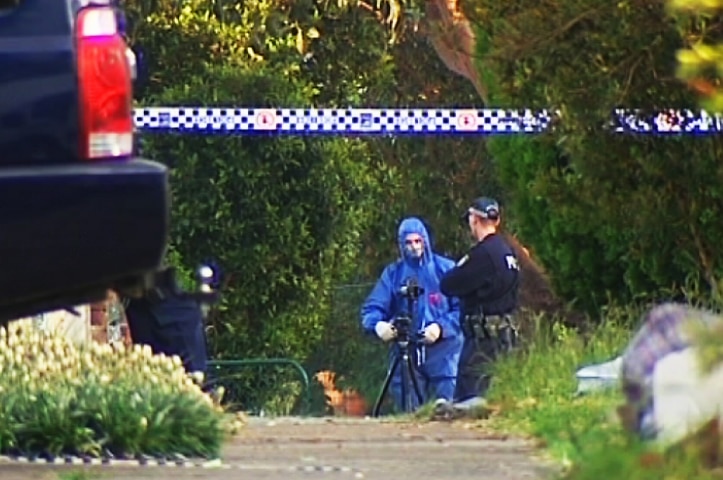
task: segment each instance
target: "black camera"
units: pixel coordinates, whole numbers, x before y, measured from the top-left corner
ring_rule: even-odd
[[[419,285],[416,278],[409,278],[404,282],[400,288],[400,294],[404,297],[411,299],[416,299],[420,297],[424,293],[424,289]]]
[[[397,332],[397,341],[408,341],[412,320],[411,316],[407,315],[399,315],[392,320],[392,324]]]
[[[424,293],[424,289],[419,285],[417,279],[412,277],[405,280],[399,290],[399,294],[406,299],[406,304],[407,312],[394,318],[392,323],[397,331],[397,337],[398,341],[407,342],[410,340],[410,332],[413,320],[414,301],[420,297]]]

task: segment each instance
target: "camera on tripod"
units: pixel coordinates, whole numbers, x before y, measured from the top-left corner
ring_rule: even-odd
[[[423,333],[411,331],[414,324],[415,311],[414,306],[416,300],[424,293],[424,289],[419,285],[416,278],[411,277],[404,281],[399,290],[399,294],[407,300],[406,312],[395,317],[391,322],[397,333],[394,347],[394,359],[385,379],[380,393],[373,410],[373,416],[378,417],[382,402],[387,392],[394,374],[399,368],[401,376],[401,396],[403,404],[403,410],[408,413],[413,412],[415,404],[421,404],[424,399],[417,381],[417,370],[415,365],[424,357]]]
[[[416,300],[424,293],[424,289],[419,285],[417,279],[413,277],[406,279],[402,285],[399,290],[401,295],[409,300]]]
[[[412,314],[413,310],[414,302],[424,293],[424,289],[419,285],[416,278],[412,277],[405,280],[401,286],[399,292],[402,297],[406,298],[407,302],[407,308],[405,314],[399,315],[392,320],[392,324],[395,328],[397,332],[397,342],[408,342],[410,339],[410,329],[413,322]]]
[[[408,342],[410,338],[409,332],[411,327],[412,321],[411,316],[407,315],[399,315],[392,320],[392,324],[397,331],[396,342]]]

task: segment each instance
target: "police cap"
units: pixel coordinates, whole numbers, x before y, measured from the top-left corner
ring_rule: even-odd
[[[473,201],[471,205],[466,209],[462,216],[463,221],[467,221],[469,215],[473,214],[485,219],[494,220],[498,220],[500,213],[500,208],[497,201],[488,197],[479,197]]]

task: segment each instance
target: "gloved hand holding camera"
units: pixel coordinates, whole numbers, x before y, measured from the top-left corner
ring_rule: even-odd
[[[397,337],[397,332],[395,327],[389,322],[380,321],[375,324],[375,332],[380,339],[385,342],[390,341]]]

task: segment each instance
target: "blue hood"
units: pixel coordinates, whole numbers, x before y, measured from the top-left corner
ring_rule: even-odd
[[[422,258],[423,263],[429,262],[432,258],[432,247],[429,234],[422,220],[416,217],[406,217],[399,225],[397,238],[400,255],[402,259],[407,260],[407,256],[405,254],[405,246],[404,242],[406,237],[410,234],[418,234],[424,239],[424,254]]]

